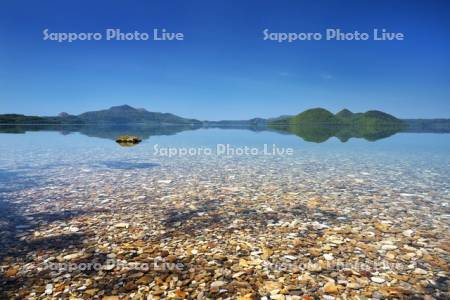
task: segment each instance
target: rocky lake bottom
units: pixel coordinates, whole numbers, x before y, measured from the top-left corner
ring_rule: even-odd
[[[288,156],[244,155],[240,156],[156,156],[152,154],[153,145],[214,143],[221,140],[260,145],[262,141],[269,142],[278,134],[219,130],[207,130],[152,138],[132,148],[122,148],[112,141],[73,134],[68,136],[44,132],[2,136],[0,163],[0,299],[311,299],[448,299],[450,213],[450,138],[445,134],[427,138],[406,135],[379,142],[356,141],[345,144],[330,140],[324,144],[307,144],[291,136],[278,136],[277,144],[293,147],[295,154]]]

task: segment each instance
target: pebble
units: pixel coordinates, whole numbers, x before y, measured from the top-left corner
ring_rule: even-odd
[[[79,228],[75,226],[71,226],[70,228],[69,226],[69,231],[72,232],[78,232],[80,229]]]
[[[415,268],[413,272],[414,274],[425,275],[429,273],[425,270],[420,268]]]
[[[81,252],[77,252],[79,253],[75,253],[63,256],[63,259],[66,260],[73,260],[78,258],[82,256],[84,254]]]
[[[397,246],[393,245],[382,245],[381,249],[384,250],[393,250],[397,249]]]
[[[129,223],[118,223],[114,225],[114,227],[119,228],[127,228],[129,227]]]
[[[360,284],[359,284],[355,282],[351,282],[346,285],[348,287],[346,288],[353,289],[359,289],[361,288]]]
[[[376,283],[380,283],[380,284],[385,282],[385,279],[380,277],[371,277],[371,280]]]
[[[326,259],[324,260],[330,261],[334,259],[333,255],[331,254],[325,254],[322,256]]]
[[[324,285],[323,289],[324,293],[331,294],[335,294],[339,293],[339,290],[337,286],[332,282],[328,282]]]
[[[35,185],[0,194],[4,199],[13,199],[18,208],[18,224],[1,228],[0,267],[3,272],[1,299],[153,299],[284,299],[288,300],[337,299],[402,299],[431,297],[441,300],[447,292],[449,240],[448,208],[445,204],[449,188],[446,164],[411,167],[410,162],[393,160],[388,164],[382,164],[373,158],[355,155],[351,160],[344,156],[323,154],[315,157],[306,150],[296,157],[279,159],[259,157],[255,158],[158,158],[159,168],[143,169],[115,169],[94,167],[88,163],[101,149],[95,148],[69,167],[49,169],[45,174],[29,171],[35,180],[44,176],[45,186]],[[77,264],[96,262],[102,266],[97,270],[64,270],[60,272],[49,272],[45,269],[50,263]],[[106,158],[114,153],[100,153]],[[434,169],[431,174],[423,170]],[[367,171],[371,176],[360,175]]]
[[[50,295],[53,293],[53,285],[51,284],[47,284],[45,288],[45,294]]]
[[[285,257],[285,258],[292,261],[297,259],[297,257],[292,255],[287,255],[283,257]]]
[[[411,229],[406,229],[408,230],[405,230],[401,233],[405,236],[408,237],[412,237],[414,233],[415,232]]]

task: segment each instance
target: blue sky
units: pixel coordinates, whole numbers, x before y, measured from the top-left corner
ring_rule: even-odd
[[[355,111],[379,109],[403,118],[416,117],[450,117],[450,3],[446,1],[187,1],[46,1],[5,0],[0,3],[0,113],[18,113],[44,115],[54,115],[62,111],[74,114],[124,104],[201,119],[244,119],[252,117],[268,117],[299,112],[311,107],[323,107],[335,112],[345,107]],[[272,32],[323,32],[327,28],[340,28],[346,32],[358,31],[371,33],[375,27],[405,33],[405,41],[306,41],[287,43],[264,41],[262,31],[267,28]],[[184,33],[185,41],[78,41],[71,43],[44,41],[42,32],[46,27],[51,32],[103,32],[107,28],[118,28],[125,32],[132,31],[151,32],[155,28]]]

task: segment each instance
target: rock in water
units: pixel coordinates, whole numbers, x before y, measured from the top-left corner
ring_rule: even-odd
[[[137,144],[141,142],[142,141],[139,137],[135,136],[123,135],[124,136],[119,136],[116,140],[116,142],[120,144],[122,146],[132,146]]]

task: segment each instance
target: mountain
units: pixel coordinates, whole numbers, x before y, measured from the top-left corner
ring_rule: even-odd
[[[71,115],[64,112],[54,117],[50,117],[30,116],[14,114],[0,115],[0,124],[125,124],[130,123],[163,124],[191,124],[200,125],[203,123],[194,119],[187,119],[168,113],[150,112],[144,109],[140,109],[134,108],[128,105],[124,105],[120,106],[114,106],[108,109],[96,111],[86,112],[79,115]]]
[[[337,117],[327,110],[322,108],[312,108],[314,109],[309,109],[296,115],[292,116],[288,115],[289,116],[282,116],[275,118],[269,119],[268,123],[272,125],[285,125],[316,124],[336,124],[340,122]]]
[[[193,119],[187,119],[168,113],[151,112],[141,108],[135,108],[128,105],[123,105],[119,106],[114,106],[108,109],[86,112],[79,115],[77,117],[86,123],[113,123],[117,124],[136,123],[180,124],[200,124],[200,121]]]
[[[296,126],[301,125],[303,126],[308,125],[308,126],[312,125],[316,126],[319,125],[348,126],[367,127],[390,126],[401,127],[403,123],[402,121],[389,114],[379,111],[374,110],[363,113],[354,113],[345,108],[336,114],[334,114],[323,108],[312,108],[314,109],[309,109],[292,117],[279,118],[270,120],[268,125],[292,125]]]
[[[27,116],[19,114],[2,114],[4,115],[0,115],[0,123],[5,124],[13,123],[22,124],[34,124],[41,123],[45,122],[45,119],[41,117],[33,116]]]
[[[399,128],[392,127],[390,126],[375,128],[360,126],[339,126],[322,124],[318,125],[305,124],[300,126],[291,125],[289,126],[270,126],[271,129],[281,133],[287,133],[296,135],[309,142],[321,143],[327,141],[329,138],[334,137],[338,138],[342,142],[346,142],[351,138],[363,138],[369,141],[374,141],[385,138],[400,132]]]
[[[283,115],[276,117],[267,119],[266,121],[269,123],[284,122],[282,121],[293,117],[292,115]]]
[[[0,124],[53,124],[57,125],[62,124],[82,124],[83,121],[74,116],[60,117],[52,117],[30,116],[18,114],[4,114],[0,116]]]
[[[384,126],[390,126],[403,127],[403,122],[399,119],[389,114],[380,111],[372,110],[373,111],[368,111],[360,115],[352,117],[353,121],[365,126],[371,127]]]
[[[334,136],[344,142],[353,137],[362,138],[372,141],[392,135],[402,130],[405,125],[402,121],[389,114],[379,111],[374,110],[363,113],[354,113],[347,109],[340,110],[336,115],[323,108],[315,108],[307,110],[292,117],[279,118],[270,120],[267,125],[274,130],[291,133],[301,137],[306,141],[317,142],[323,142]]]
[[[194,124],[170,124],[170,125],[147,122],[148,123],[90,123],[88,127],[85,123],[75,124],[74,120],[82,121],[77,117],[67,114],[62,114],[58,117],[37,117],[14,114],[0,115],[0,133],[24,133],[28,131],[58,131],[65,135],[74,132],[78,132],[87,136],[105,138],[115,140],[119,135],[129,134],[138,136],[142,139],[147,139],[151,136],[160,135],[171,135],[183,131],[204,128],[217,128],[262,131],[274,131],[280,134],[293,134],[300,137],[305,141],[320,143],[334,137],[345,143],[351,138],[362,138],[372,141],[388,137],[398,132],[413,133],[427,132],[432,133],[450,133],[450,119],[414,119],[402,120],[403,127],[386,125],[385,121],[381,122],[382,125],[366,125],[374,120],[384,119],[391,120],[392,116],[380,112],[358,113],[343,110],[334,116],[344,121],[340,125],[323,123],[305,122],[299,126],[288,124],[272,126],[270,122],[291,118],[294,116],[285,116],[269,119],[256,119],[237,121],[206,121]]]
[[[374,138],[387,135],[400,130],[404,132],[439,132],[446,133],[450,132],[450,119],[410,119],[400,120],[389,114],[374,110],[363,113],[354,113],[346,108],[334,114],[323,108],[316,108],[310,109],[296,115],[285,115],[270,119],[256,118],[244,120],[202,121],[184,118],[168,113],[151,112],[141,108],[134,108],[128,105],[112,106],[108,109],[83,113],[79,115],[72,115],[65,112],[61,113],[57,116],[48,117],[40,116],[30,116],[18,114],[0,114],[0,124],[27,125],[79,125],[92,124],[109,126],[133,124],[155,127],[167,125],[182,126],[183,130],[204,127],[247,129],[258,131],[265,130],[278,130],[282,127],[282,133],[294,133],[301,136],[307,137],[311,136],[319,140],[329,135],[336,136],[342,140],[352,137],[361,137]],[[301,125],[304,128],[293,128]]]
[[[354,113],[347,109],[344,109],[342,110],[337,113],[336,112],[336,117],[339,119],[343,119],[350,118],[354,116]]]
[[[201,123],[200,121],[193,119],[187,119],[168,113],[150,112],[144,109],[140,109],[134,108],[128,105],[123,105],[121,106],[114,106],[105,110],[86,112],[77,116],[80,119],[86,123],[113,123],[117,124],[132,123],[153,123],[182,124],[190,124]]]
[[[315,108],[304,111],[295,116],[291,119],[290,119],[289,123],[299,124],[306,123],[319,123],[334,124],[339,123],[339,121],[336,116],[327,110],[322,108]]]

